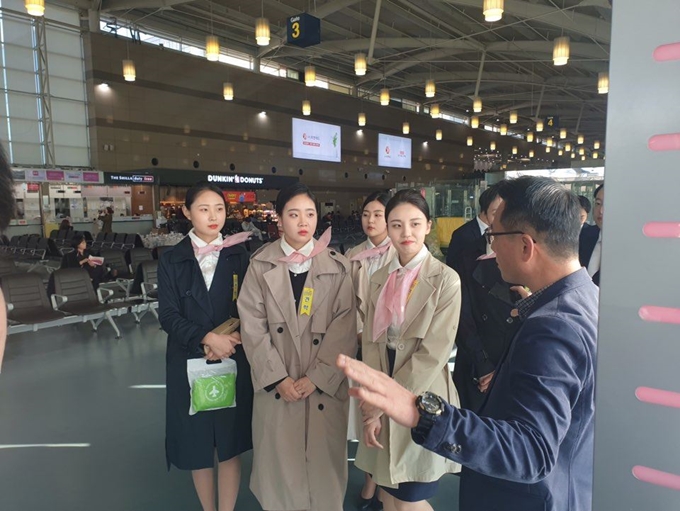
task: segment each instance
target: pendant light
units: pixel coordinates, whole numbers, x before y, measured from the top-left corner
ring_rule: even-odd
[[[518,148],[517,146],[513,146],[512,149],[512,153],[513,155],[517,155],[518,153]]]
[[[355,54],[354,62],[355,76],[364,76],[367,71],[367,65],[366,54],[362,53]]]
[[[232,101],[234,97],[234,91],[233,84],[229,82],[224,82],[223,85],[223,94],[224,100],[228,101]]]
[[[562,66],[567,64],[569,59],[570,53],[570,39],[566,35],[561,37],[558,37],[554,40],[553,55],[554,66]]]
[[[316,73],[314,65],[309,65],[304,68],[305,83],[307,87],[314,87],[316,83]]]
[[[472,146],[473,144],[473,138],[472,136],[468,136],[467,139],[467,146]]]
[[[506,136],[507,134],[507,125],[505,124],[501,124],[500,129],[500,135],[502,136]]]
[[[438,104],[432,104],[430,108],[430,114],[432,118],[436,119],[440,118],[441,113],[440,110],[440,105]]]
[[[136,78],[136,71],[134,61],[130,59],[126,59],[122,61],[123,71],[124,80],[130,82],[134,82]]]
[[[544,128],[544,124],[542,120],[540,120],[536,122],[536,132],[542,132]]]
[[[572,146],[571,143],[566,143],[565,145],[565,149],[568,153],[569,152],[572,150]]]
[[[516,124],[518,121],[518,115],[517,111],[514,111],[514,110],[510,112],[509,119],[510,124]]]
[[[578,154],[582,156],[585,155],[585,148],[581,147],[580,149],[579,147]]]
[[[600,141],[597,140],[595,141],[594,142],[593,148],[596,150],[600,149]]]
[[[364,112],[360,112],[358,115],[358,124],[360,127],[364,127],[366,124],[366,115]]]
[[[529,158],[534,158],[534,150],[530,150],[529,153]]]
[[[311,102],[308,100],[303,100],[302,103],[302,112],[304,116],[308,116],[311,115]]]
[[[585,161],[586,160],[586,156],[584,155],[582,155],[581,158],[582,161]]]
[[[566,139],[567,137],[567,132],[566,128],[562,128],[560,131],[560,139]]]
[[[496,149],[496,143],[495,141],[491,141],[490,144],[490,149],[491,151],[495,151]]]
[[[546,153],[550,153],[551,152],[551,148],[550,146],[546,146]]]
[[[390,102],[390,94],[389,89],[385,87],[385,88],[381,89],[380,94],[380,104],[383,106],[388,106]]]
[[[220,49],[218,37],[213,35],[206,36],[205,56],[207,60],[213,62],[219,60]]]
[[[435,81],[431,79],[427,79],[429,80],[426,80],[425,89],[425,97],[428,98],[432,98],[434,97],[436,92],[436,88]]]
[[[473,98],[473,112],[476,113],[480,113],[482,110],[483,106],[481,97],[477,96]]]
[[[608,72],[599,72],[598,75],[598,94],[607,94],[609,91],[609,79]]]
[[[261,17],[256,19],[255,28],[255,35],[256,41],[259,46],[268,46],[270,42],[270,27],[268,19],[263,17]]]
[[[406,135],[408,135],[410,132],[410,125],[408,122],[404,122],[402,126],[402,133]]]
[[[526,136],[526,137],[527,142],[531,142],[530,143],[534,141],[534,133],[532,132],[528,132]]]
[[[483,0],[483,12],[486,22],[492,22],[501,21],[504,10],[504,0]]]
[[[45,8],[44,0],[25,0],[25,8],[28,14],[32,16],[44,16]]]
[[[475,129],[479,128],[479,117],[477,116],[472,116],[471,119],[470,124],[471,128]]]
[[[547,147],[553,147],[553,143],[554,143],[552,138],[548,138],[547,140],[546,138],[546,143]]]
[[[443,137],[443,132],[441,129],[437,129],[435,135],[435,137],[437,141],[441,141]]]
[[[583,145],[584,143],[584,136],[581,134],[579,134],[577,138],[577,141],[578,145]]]
[[[561,156],[562,156],[564,152],[562,151],[564,150],[560,149],[558,151],[558,155]]]
[[[592,158],[594,159],[598,159],[599,154],[597,153],[599,152],[595,151],[592,154]]]

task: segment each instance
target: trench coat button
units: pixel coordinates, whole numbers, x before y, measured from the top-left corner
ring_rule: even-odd
[[[455,453],[455,445],[454,445],[447,443],[443,445],[444,449],[450,452]]]
[[[401,351],[403,351],[405,349],[405,345],[403,343],[399,343],[401,344],[398,344],[397,349]]]
[[[330,251],[330,255],[331,255],[335,256],[336,254],[336,252],[332,250]]]
[[[482,315],[482,320],[485,321],[488,319],[488,316],[485,314]]]
[[[189,297],[192,295],[192,294],[190,290],[187,290],[185,293],[186,296]]]
[[[455,453],[457,454],[461,454],[459,453],[463,450],[462,449],[461,445],[456,445],[455,448]]]
[[[284,330],[283,327],[278,327],[277,330],[278,333],[283,333]]]
[[[277,392],[275,395],[275,399],[277,399],[277,400],[281,398],[280,394]]]
[[[314,345],[318,345],[320,341],[318,340],[320,339],[314,339],[313,342]]]
[[[319,404],[318,407],[319,410],[322,411],[324,410],[324,406],[323,404]]]
[[[512,324],[514,321],[515,320],[511,317],[508,317],[506,320],[506,321],[508,324]]]

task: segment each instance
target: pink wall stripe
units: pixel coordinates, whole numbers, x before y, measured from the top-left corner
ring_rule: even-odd
[[[660,486],[680,491],[680,476],[670,473],[664,472],[647,467],[636,465],[632,470],[634,477],[641,481]]]
[[[680,60],[680,43],[673,43],[671,44],[661,45],[654,50],[653,55],[654,60],[661,62],[675,60]]]
[[[655,135],[650,138],[648,142],[648,148],[653,151],[665,151],[680,150],[680,133],[673,133],[669,134],[663,134]]]
[[[680,222],[649,222],[644,225],[643,232],[645,236],[653,238],[680,238]]]
[[[650,322],[658,322],[674,324],[680,324],[680,309],[676,308],[653,306],[642,306],[639,310],[639,316],[642,320]]]
[[[680,408],[680,393],[646,387],[638,387],[635,392],[637,399],[646,403],[676,408]]]

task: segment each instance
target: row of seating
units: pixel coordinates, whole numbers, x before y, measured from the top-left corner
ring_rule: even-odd
[[[31,235],[14,236],[5,244],[0,244],[0,251],[16,259],[37,261],[61,257],[62,253],[57,246],[54,240],[46,238],[35,234]]]
[[[41,276],[33,273],[20,273],[6,274],[0,277],[0,283],[8,309],[8,333],[12,334],[70,324],[90,322],[94,332],[105,319],[116,332],[116,338],[120,338],[121,333],[114,319],[127,313],[133,314],[138,324],[149,310],[158,320],[157,285],[158,261],[152,260],[141,263],[125,298],[115,298],[112,291],[102,286],[95,292],[89,275],[86,270],[79,268],[58,269],[50,275],[50,288],[55,290],[49,297]]]

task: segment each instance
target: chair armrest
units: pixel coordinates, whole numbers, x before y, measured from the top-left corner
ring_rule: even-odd
[[[97,295],[100,303],[104,304],[109,299],[114,295],[114,291],[110,289],[99,287],[97,290]],[[106,296],[104,296],[104,293],[106,293]]]
[[[7,302],[6,305],[8,313],[14,310],[14,305],[11,303]]]
[[[54,294],[52,295],[51,296],[51,302],[54,310],[59,310],[60,305],[61,306],[68,301],[68,297],[63,295],[60,295]]]
[[[150,284],[143,282],[141,284],[142,294],[145,301],[148,297],[148,293],[149,293],[158,289],[158,285],[156,283]]]

